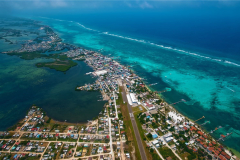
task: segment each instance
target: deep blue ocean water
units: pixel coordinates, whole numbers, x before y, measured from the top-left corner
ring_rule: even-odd
[[[126,10],[117,9],[105,10],[83,10],[76,8],[71,11],[61,10],[42,11],[22,16],[39,20],[43,23],[52,27],[64,41],[82,47],[99,51],[103,54],[110,56],[117,57],[122,64],[130,66],[140,76],[144,78],[147,84],[158,83],[157,85],[150,87],[154,90],[160,91],[168,87],[172,88],[172,92],[166,92],[161,95],[168,103],[173,103],[185,98],[186,103],[180,103],[174,106],[178,111],[194,120],[203,116],[207,117],[197,123],[201,124],[208,120],[210,123],[203,126],[205,130],[209,131],[219,126],[223,127],[212,135],[218,139],[221,134],[234,133],[222,143],[226,145],[240,151],[240,64],[240,14],[239,3],[230,4],[226,3],[202,2],[202,4],[186,5],[171,5],[163,6],[157,9],[139,9],[133,8]],[[37,68],[33,65],[43,59],[27,61],[5,55],[0,55],[0,100],[1,104],[0,119],[1,123],[0,128],[4,129],[24,116],[24,112],[33,103],[43,107],[51,117],[60,120],[83,121],[97,115],[103,104],[95,100],[99,93],[77,93],[71,89],[77,85],[95,81],[83,74],[91,69],[82,63],[68,71],[66,75],[46,68]],[[10,49],[4,43],[0,43],[0,49]],[[96,102],[89,105],[89,101]]]
[[[175,105],[175,108],[183,114],[194,120],[203,116],[207,117],[197,123],[201,124],[207,121],[211,122],[202,127],[209,131],[221,125],[223,127],[212,135],[217,139],[222,134],[233,132],[232,136],[223,142],[226,145],[240,151],[240,106],[240,51],[240,20],[240,11],[235,9],[220,8],[213,11],[209,8],[206,10],[201,10],[189,11],[179,10],[179,12],[168,14],[167,10],[161,13],[157,12],[139,13],[141,12],[117,13],[82,14],[74,15],[62,15],[34,17],[40,20],[45,24],[49,25],[67,42],[90,49],[96,50],[100,50],[103,54],[120,58],[119,61],[125,65],[130,65],[135,72],[146,80],[147,84],[158,83],[158,85],[152,86],[152,89],[160,91],[168,87],[172,88],[171,92],[162,93],[162,95],[168,103],[173,103],[185,98],[188,102]]]

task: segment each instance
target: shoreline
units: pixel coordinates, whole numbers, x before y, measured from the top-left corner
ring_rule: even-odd
[[[175,109],[173,110],[178,114],[179,114],[185,118],[190,121],[194,124],[198,126],[198,128],[209,136],[216,141],[216,138],[213,137],[210,133],[210,132],[205,129],[197,124],[193,119],[191,119],[185,115],[183,114],[175,108],[176,107],[171,106],[171,109]],[[229,150],[231,150],[239,159],[240,157],[240,151],[238,151],[235,149],[228,146],[227,146],[221,142],[217,141],[217,142],[225,147]],[[162,101],[168,104],[164,99],[164,97],[163,99],[159,93],[157,94]],[[150,91],[152,91],[149,87],[149,85],[148,87],[145,83],[146,88]]]
[[[198,129],[199,129],[204,133],[206,134],[215,141],[218,139],[214,138],[212,134],[210,134],[210,132],[205,129],[198,124],[199,123],[193,122],[196,121],[183,114],[179,111],[173,106],[169,105],[166,100],[162,97],[160,93],[156,93],[158,94],[155,94],[155,96],[159,97],[159,98],[162,102],[167,104],[167,105],[171,107],[172,110],[183,117],[188,120],[195,125],[197,125]],[[226,148],[233,153],[234,153],[234,155],[238,157],[239,159],[240,157],[240,151],[238,151],[235,149],[228,146],[224,144],[220,141],[216,141],[220,144]],[[145,83],[146,81],[144,83],[144,79],[143,79],[137,75],[133,69],[129,69],[130,71],[131,72],[136,75],[143,80],[143,82],[145,86],[149,92],[155,92],[155,90],[153,89],[151,89],[151,87]],[[119,61],[118,63],[121,65],[121,64]],[[198,120],[197,118],[196,120]]]
[[[191,119],[181,113],[174,107],[168,104],[162,96],[158,93],[159,94],[154,94],[154,96],[160,97],[158,98],[164,102],[168,107],[169,105],[169,108],[186,119],[190,121],[191,121],[192,124],[197,125],[200,130],[207,134],[216,141],[216,140],[212,135],[211,137],[210,133],[201,127],[196,123],[193,122],[195,121]],[[78,124],[87,124],[85,123],[73,123],[63,122],[52,119],[53,122],[60,124],[64,123],[65,124],[71,124],[69,125],[73,124],[75,125]],[[147,85],[142,78],[138,76],[143,82],[143,83],[149,92],[154,92],[154,90],[150,88],[151,87]],[[95,71],[97,71],[94,67],[90,65],[85,61],[84,61],[86,65],[90,67]],[[130,72],[131,72],[137,76],[137,75],[134,70],[130,69],[129,68]],[[126,66],[121,64],[120,62],[113,60],[114,61],[118,63],[118,64],[127,68]],[[96,52],[96,53],[109,58],[109,56],[106,56],[102,54],[97,51]],[[233,153],[236,155],[240,155],[240,152],[239,152],[234,149],[231,149],[235,151],[239,154],[237,154]],[[72,57],[68,57],[72,60],[74,59]],[[231,148],[227,146],[225,147],[227,148]],[[102,91],[101,94],[103,97]],[[217,142],[221,144],[223,143]]]

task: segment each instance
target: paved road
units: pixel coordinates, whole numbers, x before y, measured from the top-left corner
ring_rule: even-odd
[[[137,142],[141,157],[142,160],[147,160],[147,158],[144,148],[140,135],[138,129],[134,116],[131,116],[132,115],[133,115],[132,109],[128,102],[126,95],[125,89],[122,93],[123,99],[127,104],[131,120],[135,135]]]

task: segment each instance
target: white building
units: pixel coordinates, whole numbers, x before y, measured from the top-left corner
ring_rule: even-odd
[[[130,98],[131,96],[132,103],[137,103],[138,101],[134,93],[130,93]]]
[[[173,121],[176,123],[181,121],[185,118],[179,114],[176,114],[176,112],[172,112],[172,111],[168,113],[168,116],[172,118],[172,122]]]
[[[94,74],[95,75],[99,76],[102,75],[106,74],[108,72],[105,70],[101,70],[99,71],[95,71]]]
[[[130,105],[136,104],[140,105],[138,104],[141,104],[137,99],[135,94],[133,93],[129,93],[131,94],[127,94],[127,98]]]

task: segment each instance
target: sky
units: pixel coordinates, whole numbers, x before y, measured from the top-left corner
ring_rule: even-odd
[[[233,7],[240,2],[240,0],[207,0],[209,1],[203,0],[172,0],[168,1],[162,0],[121,0],[123,1],[115,0],[97,0],[99,1],[93,0],[0,0],[0,14],[5,15],[19,12],[23,12],[34,13],[38,11],[47,12],[51,12],[60,10],[64,12],[72,12],[81,10],[85,12],[98,11],[104,12],[109,11],[118,11],[141,10],[160,10],[166,8],[164,7],[170,8],[174,8],[183,5],[187,7],[197,8],[201,7],[207,3],[209,6],[214,5],[215,7],[228,6]]]

